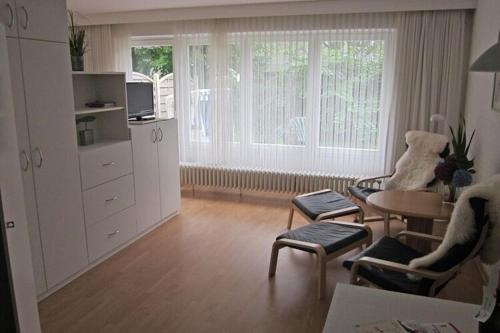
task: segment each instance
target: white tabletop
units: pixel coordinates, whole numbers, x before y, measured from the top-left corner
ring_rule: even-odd
[[[478,332],[478,325],[473,317],[479,309],[479,305],[449,301],[440,299],[418,296],[344,284],[337,284],[324,328],[323,333],[355,333],[354,325],[385,320],[414,320],[420,322],[452,322],[461,332],[468,333]]]

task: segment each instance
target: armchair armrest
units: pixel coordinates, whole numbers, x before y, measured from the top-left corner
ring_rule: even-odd
[[[363,265],[377,267],[394,271],[410,274],[414,275],[414,276],[436,280],[442,279],[448,272],[441,273],[428,270],[424,269],[413,269],[406,265],[385,260],[369,257],[363,257],[353,264],[353,270],[357,271],[358,267],[357,266]]]
[[[432,242],[436,242],[439,243],[443,241],[443,237],[427,234],[409,231],[402,231],[397,234],[395,238],[398,239],[402,237],[410,238],[415,238]]]
[[[386,178],[388,178],[392,176],[392,174],[390,174],[388,175],[379,176],[375,177],[363,178],[356,180],[354,184],[355,186],[359,186],[361,183],[366,182],[380,180]]]
[[[324,189],[322,190],[316,191],[298,195],[295,197],[304,197],[309,196],[316,195],[329,192],[333,191],[330,189]]]

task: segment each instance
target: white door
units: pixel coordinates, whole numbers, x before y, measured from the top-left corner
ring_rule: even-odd
[[[88,265],[83,210],[74,113],[72,83],[68,45],[61,43],[45,42],[30,40],[20,40],[29,130],[32,151],[37,205],[47,284],[50,288]]]
[[[162,121],[158,122],[159,139],[158,144],[159,166],[160,187],[161,209],[162,219],[164,219],[180,210],[180,179],[179,162],[178,139],[177,119],[172,119],[170,120]]]
[[[49,41],[68,42],[68,37],[66,5],[66,0],[16,0],[17,8],[17,14],[19,37],[25,38],[45,40]]]
[[[40,328],[33,275],[26,215],[24,208],[24,199],[15,126],[14,109],[12,99],[12,93],[10,81],[9,66],[4,28],[0,23],[0,185],[5,222],[14,221],[14,228],[7,229],[7,243],[10,255],[11,272],[18,319],[21,332],[40,332]]]
[[[18,157],[20,160],[21,173],[24,191],[24,196],[30,241],[33,266],[37,294],[40,294],[46,290],[46,285],[42,251],[36,204],[33,171],[31,159],[27,118],[24,96],[24,86],[22,78],[22,73],[19,44],[19,39],[7,38],[10,68],[16,124],[16,128],[18,144]]]
[[[17,27],[16,8],[14,0],[0,0],[0,24],[3,24],[5,27],[6,35],[10,37],[17,37]]]
[[[138,233],[144,230],[160,221],[161,217],[160,202],[160,193],[158,169],[158,161],[156,125],[155,123],[141,125],[135,125],[131,128],[135,187],[137,217]]]

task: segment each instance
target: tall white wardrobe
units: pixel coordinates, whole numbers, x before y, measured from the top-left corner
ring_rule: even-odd
[[[88,264],[77,145],[75,131],[74,105],[67,31],[66,0],[0,0],[0,20],[7,28],[8,48],[13,89],[20,164],[22,172],[34,272],[37,291],[39,295],[63,281],[83,268]]]

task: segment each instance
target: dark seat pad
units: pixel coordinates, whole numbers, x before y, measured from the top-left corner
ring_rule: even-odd
[[[318,244],[322,246],[327,254],[334,252],[343,248],[364,238],[368,237],[368,233],[365,229],[341,225],[335,223],[323,222],[316,222],[287,232],[277,237],[277,239],[290,239]]]
[[[369,188],[364,187],[360,186],[352,186],[348,188],[348,190],[351,194],[351,195],[360,200],[364,202],[366,202],[367,197],[371,194],[374,193],[381,191],[381,189]]]
[[[412,280],[408,278],[406,274],[389,270],[373,267],[367,267],[361,266],[358,271],[358,275],[379,286],[384,289],[399,292],[423,295],[427,295],[429,284],[422,280]],[[423,256],[422,254],[393,238],[384,236],[369,247],[359,253],[348,260],[344,261],[343,266],[350,270],[354,262],[365,256],[407,265],[412,259]]]
[[[351,208],[350,210],[341,212],[340,213],[331,217],[338,217],[352,214],[360,210],[358,206],[357,206],[348,199],[336,192],[330,191],[331,192],[322,193],[306,196],[301,196],[295,197],[292,201],[296,206],[310,218],[314,220],[321,214],[329,212],[334,212],[338,210],[342,210],[347,208]]]

